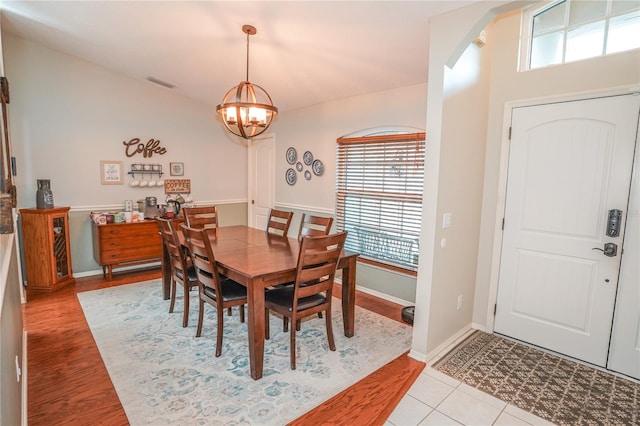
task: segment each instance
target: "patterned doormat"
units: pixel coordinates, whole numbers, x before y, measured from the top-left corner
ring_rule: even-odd
[[[559,425],[640,425],[640,384],[616,376],[513,341],[479,331],[476,331],[434,364],[434,368],[460,381]]]

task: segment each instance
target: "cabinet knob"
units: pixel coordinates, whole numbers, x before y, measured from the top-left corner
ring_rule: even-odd
[[[115,241],[113,241],[109,243],[111,246],[118,246],[119,244],[119,242]]]

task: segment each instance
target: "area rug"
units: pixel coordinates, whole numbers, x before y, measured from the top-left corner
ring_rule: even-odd
[[[559,425],[640,425],[640,384],[495,335],[476,331],[433,365],[434,368],[460,381]]]
[[[202,337],[195,338],[197,319],[197,291],[191,291],[191,307],[188,328],[181,327],[183,301],[179,292],[174,313],[168,313],[169,301],[162,300],[160,280],[154,280],[135,284],[79,293],[78,297],[102,357],[131,425],[196,424],[283,425],[308,411],[407,351],[411,342],[411,327],[357,307],[355,315],[355,337],[344,337],[340,300],[334,299],[333,320],[336,352],[329,351],[324,320],[314,317],[304,322],[297,336],[297,370],[290,370],[289,334],[282,331],[282,319],[270,315],[271,339],[265,342],[263,379],[255,381],[250,378],[247,325],[239,321],[239,308],[233,308],[233,316],[225,316],[222,356],[215,358],[215,309],[207,304]]]

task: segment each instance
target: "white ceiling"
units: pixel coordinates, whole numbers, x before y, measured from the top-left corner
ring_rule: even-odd
[[[175,85],[174,91],[212,105],[218,104],[229,89],[246,78],[246,36],[241,30],[243,23],[256,26],[258,33],[250,38],[250,57],[249,80],[267,90],[280,112],[356,95],[425,82],[427,75],[429,20],[431,16],[469,4],[474,1],[137,1],[2,1],[2,30],[141,80],[150,76]]]

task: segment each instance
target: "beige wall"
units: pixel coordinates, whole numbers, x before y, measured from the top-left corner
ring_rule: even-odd
[[[435,17],[431,20],[427,113],[427,155],[425,177],[425,195],[423,205],[423,220],[420,261],[416,292],[416,305],[411,356],[425,361],[430,353],[469,326],[471,322],[478,240],[487,110],[490,70],[488,66],[491,49],[490,45],[478,50],[471,42],[492,19],[505,2],[485,1]],[[443,213],[452,213],[452,227],[447,229],[442,228]],[[456,309],[459,295],[463,299],[461,309]]]
[[[172,94],[170,90],[148,82],[129,78],[93,64],[11,35],[4,34],[6,69],[12,90],[11,109],[11,130],[18,171],[16,179],[19,208],[35,206],[36,178],[50,178],[55,205],[79,207],[122,205],[125,199],[136,200],[148,195],[164,199],[163,188],[129,188],[129,175],[124,185],[100,185],[100,160],[122,160],[126,169],[134,162],[161,163],[166,173],[171,162],[183,162],[185,171],[182,177],[192,179],[192,196],[197,201],[246,201],[246,146],[231,142],[217,121],[214,107]],[[141,153],[127,158],[123,141],[138,137],[145,142],[152,138],[160,141],[167,153],[144,158]]]
[[[192,196],[197,204],[219,204],[226,220],[234,224],[246,224],[246,195],[247,191],[246,146],[230,139],[217,121],[214,108],[174,94],[169,90],[149,82],[132,79],[79,59],[5,33],[3,38],[6,69],[11,88],[10,129],[14,155],[17,159],[18,208],[35,207],[36,179],[49,178],[56,206],[70,206],[70,233],[74,274],[97,273],[101,270],[93,260],[89,216],[89,211],[117,211],[123,209],[124,200],[135,200],[155,195],[161,203],[165,197],[163,188],[133,188],[128,185],[131,177],[125,176],[125,185],[102,185],[100,179],[100,160],[121,160],[126,170],[135,162],[161,163],[167,180],[170,162],[184,162],[185,175],[179,178],[191,179]],[[140,154],[128,158],[122,142],[135,137],[142,140],[159,139],[167,154],[145,157]]]

